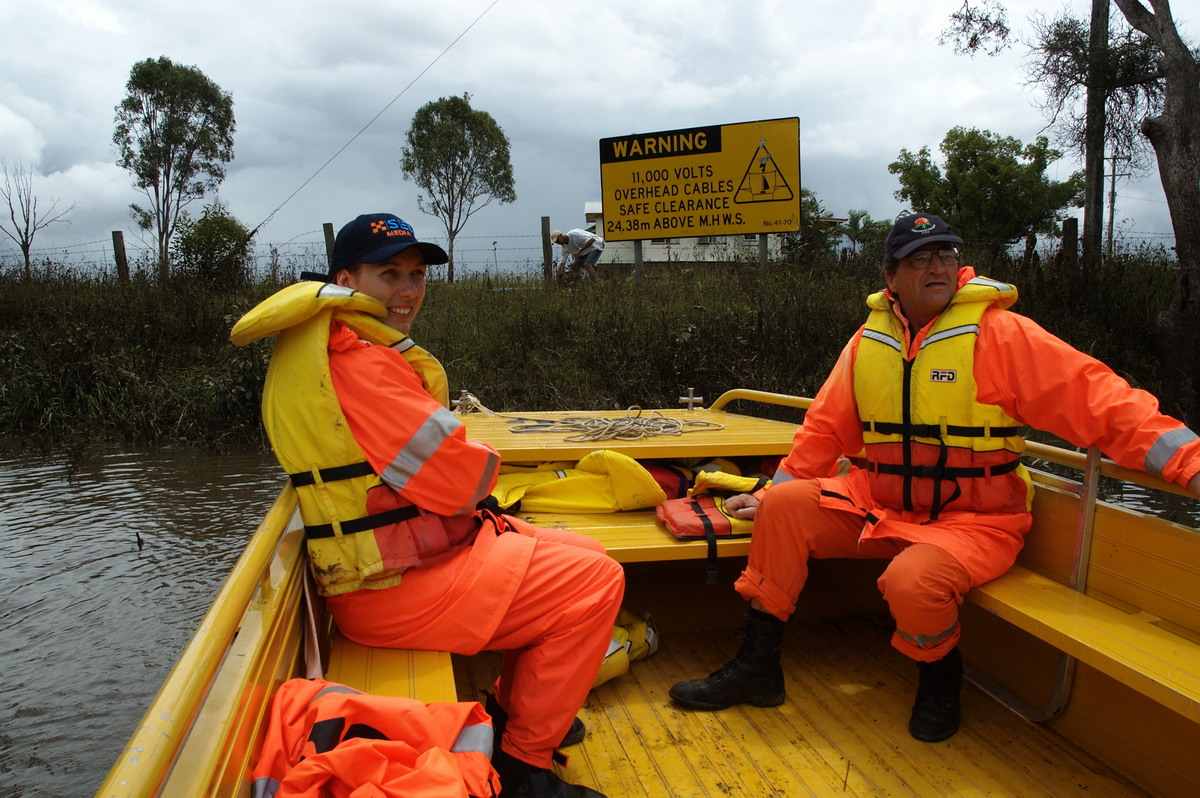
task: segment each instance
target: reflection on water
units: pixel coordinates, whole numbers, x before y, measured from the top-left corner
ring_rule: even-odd
[[[64,465],[31,456],[0,458],[0,645],[6,689],[0,703],[0,796],[90,796],[99,786],[281,485],[279,468],[272,457],[260,454],[220,455],[189,450],[111,451],[88,458],[69,482]]]

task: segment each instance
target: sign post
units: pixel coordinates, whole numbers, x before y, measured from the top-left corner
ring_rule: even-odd
[[[789,232],[800,229],[799,118],[788,118],[613,137],[599,140],[604,238],[613,241],[638,241],[647,239],[723,235],[744,235]]]

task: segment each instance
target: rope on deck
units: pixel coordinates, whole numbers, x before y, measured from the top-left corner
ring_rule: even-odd
[[[635,405],[628,408],[624,417],[618,418],[594,417],[565,417],[558,419],[531,418],[494,412],[487,408],[473,395],[464,391],[461,398],[456,401],[456,413],[461,415],[477,411],[485,415],[509,419],[509,431],[515,433],[567,433],[562,440],[572,442],[587,442],[609,440],[635,440],[659,435],[677,436],[690,432],[724,429],[724,424],[696,419],[682,419],[664,416],[660,411],[654,410],[645,415],[642,408]]]

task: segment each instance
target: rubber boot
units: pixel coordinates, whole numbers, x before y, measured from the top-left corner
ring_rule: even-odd
[[[926,742],[938,742],[953,736],[959,728],[961,719],[961,693],[963,681],[963,669],[961,655],[958,649],[954,648],[942,659],[932,662],[918,662],[919,674],[919,685],[909,725],[910,734],[916,739]]]
[[[498,702],[493,693],[486,693],[485,710],[493,719],[494,739],[498,741],[503,733],[508,721],[508,713]],[[575,745],[581,742],[586,734],[586,728],[582,720],[577,717],[572,720],[571,725],[564,737],[557,747],[562,748]]]
[[[743,643],[736,657],[706,678],[682,681],[673,685],[669,692],[670,697],[685,707],[702,710],[720,710],[736,704],[749,704],[761,707],[778,706],[786,699],[780,649],[785,623],[771,615],[751,608],[747,614]]]
[[[516,758],[499,749],[492,762],[499,776],[501,785],[500,798],[606,798],[603,794],[584,786],[565,783],[553,770],[539,768]]]

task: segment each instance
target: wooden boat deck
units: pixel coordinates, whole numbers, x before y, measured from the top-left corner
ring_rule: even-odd
[[[562,773],[567,780],[591,786],[611,798],[802,795],[825,796],[1130,796],[1148,795],[1048,728],[1028,722],[970,686],[964,689],[962,729],[946,743],[926,744],[909,737],[907,723],[915,690],[916,668],[888,644],[891,626],[883,602],[874,596],[872,563],[816,563],[800,609],[790,622],[782,650],[789,699],[777,708],[736,707],[712,714],[677,708],[666,694],[676,680],[706,675],[734,656],[745,605],[731,587],[742,561],[722,560],[719,585],[704,585],[703,565],[694,561],[627,564],[626,608],[653,614],[661,644],[654,656],[633,663],[629,672],[595,689],[579,714],[589,729],[584,743],[565,751],[571,759]],[[492,686],[500,655],[489,653],[454,659],[459,700],[469,700]]]

